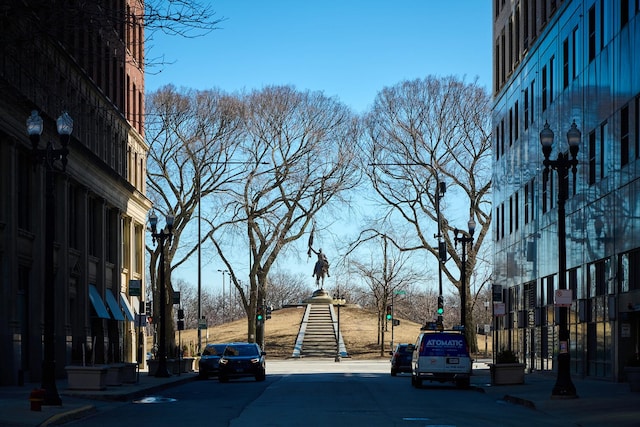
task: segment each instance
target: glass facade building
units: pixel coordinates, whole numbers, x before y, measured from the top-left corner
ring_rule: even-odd
[[[502,288],[505,315],[496,316],[496,349],[512,348],[531,370],[555,370],[559,350],[557,297],[559,275],[564,274],[571,298],[568,316],[571,374],[619,381],[624,379],[623,367],[638,353],[640,335],[640,54],[640,0],[523,0],[510,2],[493,0],[493,98],[493,201],[494,283]],[[551,170],[545,180],[540,133],[546,122],[555,134],[551,158],[568,151],[567,132],[574,120],[581,134],[576,175],[569,172],[566,207],[566,271],[559,272],[558,174]]]

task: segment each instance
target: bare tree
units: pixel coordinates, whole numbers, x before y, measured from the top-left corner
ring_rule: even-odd
[[[420,276],[408,263],[407,254],[399,251],[394,247],[389,247],[389,237],[385,234],[377,234],[381,239],[359,241],[358,246],[364,242],[379,244],[381,257],[372,258],[367,262],[352,261],[351,264],[356,272],[361,276],[369,287],[368,291],[371,297],[378,316],[378,343],[380,347],[381,356],[385,355],[385,349],[386,313],[387,306],[392,305],[396,293],[418,280]]]
[[[277,308],[281,308],[288,304],[296,304],[301,302],[305,297],[309,295],[309,286],[305,276],[301,273],[294,275],[288,272],[278,270],[269,274],[268,287],[266,294],[266,301],[267,305],[272,305]]]
[[[248,317],[248,340],[262,342],[262,330],[256,328],[256,308],[264,302],[267,295],[267,277],[276,259],[289,244],[301,238],[318,212],[330,203],[339,203],[343,192],[354,187],[358,181],[358,170],[354,160],[354,150],[359,134],[358,122],[349,109],[341,103],[318,92],[299,92],[289,86],[272,86],[249,93],[245,98],[246,113],[244,125],[247,137],[243,147],[243,159],[248,165],[243,185],[235,188],[233,195],[228,201],[230,210],[234,212],[234,218],[223,225],[219,233],[211,233],[211,240],[229,271],[232,280],[242,298]],[[240,285],[225,244],[225,236],[233,235],[240,237],[243,229],[250,253],[249,296]]]
[[[444,275],[457,288],[460,295],[469,293],[470,279],[463,290],[460,281],[460,272],[463,267],[461,257],[454,244],[453,233],[454,228],[463,228],[469,218],[474,218],[478,225],[473,246],[467,252],[467,277],[471,278],[476,262],[476,254],[483,243],[491,224],[490,189],[491,184],[490,143],[491,102],[487,91],[476,84],[468,84],[453,77],[441,78],[430,76],[424,79],[408,81],[384,89],[378,94],[371,110],[365,119],[367,132],[365,143],[367,173],[378,197],[386,208],[384,221],[411,230],[407,241],[393,241],[401,251],[426,251],[439,260],[438,246],[431,237],[434,230],[438,230],[438,206],[441,213],[441,233],[451,263],[442,264]],[[472,317],[467,315],[465,322],[469,343],[475,343],[475,330]],[[438,182],[449,182],[447,196],[440,200]],[[467,215],[455,216],[462,206]]]
[[[154,203],[154,208],[166,215],[174,214],[173,236],[165,256],[165,274],[167,295],[164,313],[167,319],[172,318],[171,298],[173,290],[171,283],[171,272],[187,261],[215,230],[215,226],[226,213],[226,207],[219,202],[220,198],[215,196],[229,191],[229,187],[239,182],[239,175],[230,161],[238,145],[242,132],[241,122],[242,106],[237,99],[216,91],[190,91],[180,92],[168,85],[150,96],[148,104],[149,116],[146,136],[150,147],[147,174],[148,195]],[[150,281],[154,296],[159,296],[158,278],[160,270],[160,255],[162,248],[148,245]],[[195,233],[193,220],[199,217],[207,226],[205,233],[200,235],[200,239],[190,240]],[[166,337],[168,343],[173,343],[173,324],[169,322]],[[159,298],[154,298],[154,313],[160,313]]]

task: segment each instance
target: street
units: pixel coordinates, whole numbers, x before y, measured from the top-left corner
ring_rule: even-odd
[[[460,390],[449,384],[426,384],[420,389],[412,388],[409,373],[390,377],[388,361],[345,361],[338,363],[326,360],[280,360],[267,362],[267,381],[257,382],[251,378],[239,379],[223,384],[214,379],[193,381],[164,391],[150,398],[125,403],[103,402],[98,404],[96,413],[69,425],[113,426],[130,425],[205,425],[238,427],[252,425],[275,426],[325,426],[329,425],[378,426],[503,426],[560,425],[561,421],[535,410],[497,400],[476,385],[467,390]]]

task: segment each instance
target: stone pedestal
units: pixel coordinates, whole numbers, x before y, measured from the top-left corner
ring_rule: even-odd
[[[328,292],[323,289],[319,289],[314,291],[311,297],[303,300],[304,303],[311,304],[330,304],[334,301],[332,297]]]

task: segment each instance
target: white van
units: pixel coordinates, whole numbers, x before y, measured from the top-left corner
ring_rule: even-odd
[[[465,336],[461,331],[448,331],[426,331],[419,334],[412,356],[412,375],[411,382],[414,387],[421,387],[423,380],[443,382],[454,382],[457,387],[465,388],[469,387],[472,373],[472,364]]]

